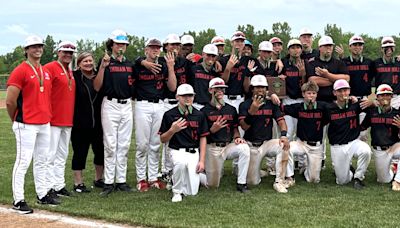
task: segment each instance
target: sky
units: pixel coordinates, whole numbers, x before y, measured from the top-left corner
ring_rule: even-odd
[[[10,52],[18,45],[23,45],[25,39],[28,35],[35,34],[44,38],[48,35],[52,35],[55,41],[64,40],[76,41],[82,39],[89,39],[98,42],[106,40],[114,29],[124,29],[128,34],[146,38],[155,37],[163,41],[169,33],[182,34],[190,30],[198,32],[210,28],[215,29],[217,34],[229,39],[239,25],[252,24],[256,31],[265,29],[272,33],[272,24],[278,22],[287,22],[291,28],[293,37],[297,36],[301,28],[307,27],[315,33],[322,34],[327,24],[335,24],[345,32],[351,32],[357,34],[368,34],[374,37],[393,35],[399,35],[400,29],[398,11],[400,7],[400,1],[386,0],[272,0],[265,1],[233,0],[199,0],[195,1],[185,0],[161,0],[157,1],[145,0],[37,0],[33,1],[23,0],[0,0],[0,55]]]

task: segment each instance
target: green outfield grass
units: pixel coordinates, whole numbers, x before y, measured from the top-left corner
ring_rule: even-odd
[[[78,195],[63,200],[62,205],[55,207],[40,206],[34,203],[35,197],[32,173],[31,168],[27,175],[25,193],[27,202],[33,207],[67,214],[135,225],[163,227],[395,227],[399,224],[397,218],[400,202],[400,193],[392,192],[389,184],[382,185],[375,182],[376,178],[373,159],[368,170],[366,181],[367,188],[361,191],[354,190],[351,184],[337,187],[330,162],[322,173],[321,184],[307,184],[300,175],[296,175],[296,185],[286,194],[278,194],[272,189],[273,177],[264,177],[260,185],[251,188],[251,193],[244,195],[235,191],[235,179],[231,172],[231,161],[226,162],[225,174],[219,190],[209,190],[201,188],[197,197],[185,197],[182,203],[170,203],[171,193],[166,190],[162,191],[152,190],[146,193],[134,192],[130,194],[117,192],[112,194],[107,198],[98,197],[100,190],[94,189],[90,194]],[[11,176],[15,155],[15,141],[10,122],[7,117],[5,110],[0,110],[0,203],[11,205],[12,200],[11,183]],[[128,184],[135,187],[134,152],[134,145],[129,153]],[[90,185],[93,177],[92,156],[89,156],[88,169],[85,174],[86,184]],[[72,188],[71,153],[69,157],[66,171],[67,187]]]
[[[1,90],[0,91],[0,100],[7,98],[6,97],[6,91],[4,90],[5,91]]]

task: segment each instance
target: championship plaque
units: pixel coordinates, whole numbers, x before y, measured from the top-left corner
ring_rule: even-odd
[[[279,98],[286,98],[286,85],[285,80],[278,77],[267,77],[268,89],[268,95],[270,96],[275,93]]]

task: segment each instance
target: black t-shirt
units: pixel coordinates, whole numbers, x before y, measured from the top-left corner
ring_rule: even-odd
[[[400,69],[400,62],[396,60],[389,63],[384,63],[383,58],[378,58],[380,59],[375,60],[373,64],[375,81],[375,86],[377,87],[382,84],[387,84],[391,86],[393,90],[394,94],[400,94],[400,85],[399,81]]]
[[[275,61],[273,62],[271,61],[268,65],[264,67],[260,62],[257,58],[257,60],[255,66],[257,66],[257,69],[255,70],[255,74],[258,74],[263,75],[267,77],[274,77],[278,76],[278,72],[275,70],[276,66],[276,62]]]
[[[248,62],[251,58],[248,56],[242,56],[239,60],[239,62],[231,69],[229,78],[227,83],[225,83],[229,86],[226,90],[225,94],[228,95],[243,95],[244,91],[243,84],[245,75],[250,75],[250,73],[244,71],[248,71],[247,64],[248,66]],[[231,55],[228,55],[221,58],[220,62],[224,71],[229,60],[230,56]]]
[[[297,137],[303,141],[307,141],[314,142],[322,141],[323,135],[323,127],[327,124],[326,109],[327,103],[323,102],[317,102],[315,106],[311,109],[305,109],[304,102],[299,103],[288,105],[283,106],[284,110],[284,113],[298,119],[297,128]]]
[[[187,120],[188,127],[174,134],[169,142],[169,147],[173,149],[186,148],[199,148],[200,137],[206,137],[209,133],[206,118],[202,112],[197,110],[198,109],[193,108],[193,112],[187,116],[181,114],[177,106],[168,111],[164,113],[164,114],[159,132],[160,135],[168,131],[173,123],[181,117]]]
[[[195,64],[185,58],[179,57],[178,56],[175,60],[174,70],[176,77],[177,83],[177,87],[182,84],[192,84],[192,83],[189,78],[188,73],[193,65]],[[176,90],[172,92],[167,89],[165,91],[166,94],[165,97],[171,99],[175,99],[176,91]],[[159,58],[159,62],[161,63],[165,63],[165,59],[163,58]]]
[[[124,58],[122,62],[119,61],[112,57],[110,60],[110,64],[105,68],[103,82],[102,91],[104,95],[113,98],[121,99],[125,99],[132,98],[135,93],[135,86],[134,86],[136,78],[134,67],[133,63]],[[98,70],[101,63],[101,59],[98,65]]]
[[[394,108],[389,112],[386,113],[380,112],[378,107],[371,107],[366,110],[366,116],[361,125],[361,129],[366,129],[371,126],[371,145],[376,146],[391,146],[396,143],[400,141],[398,134],[399,134],[399,130],[396,126],[392,125],[393,119],[395,116],[400,114],[399,110]]]
[[[287,76],[285,79],[286,85],[286,93],[290,98],[295,99],[302,98],[302,94],[301,87],[304,82],[303,83],[303,78],[300,74],[299,69],[293,64],[292,63],[289,58],[284,58],[282,61],[284,65],[284,70],[283,74]],[[308,64],[307,61],[304,61],[305,66],[306,68]]]
[[[317,58],[311,59],[310,58],[309,63],[306,67],[306,76],[308,80],[311,76],[317,76],[315,72],[315,68],[318,67],[325,69],[327,69],[330,73],[335,74],[348,74],[348,71],[345,64],[340,60],[336,59],[332,57],[328,62],[324,61],[322,61],[319,57]],[[319,90],[317,98],[317,100],[322,101],[331,102],[336,99],[335,98],[333,94],[333,84],[330,86],[324,86],[326,87],[319,86]]]
[[[350,79],[351,95],[358,96],[367,96],[371,94],[371,82],[373,78],[372,66],[372,62],[370,59],[363,57],[361,62],[360,60],[357,61],[353,59],[353,61],[350,57],[350,56],[342,60],[346,65],[349,73]]]
[[[315,49],[312,49],[311,52],[309,52],[303,51],[301,55],[301,58],[305,60],[308,60],[313,58],[317,58],[319,55],[319,51]]]
[[[188,74],[193,87],[196,94],[194,100],[194,102],[201,104],[205,104],[209,102],[211,98],[210,94],[208,91],[209,83],[213,78],[218,77],[221,75],[213,69],[211,69],[208,73],[201,64],[199,64],[197,65],[192,66],[191,70]]]
[[[159,62],[162,66],[160,73],[156,74],[153,73],[143,66],[137,63],[136,63],[135,67],[137,78],[135,85],[136,85],[136,96],[137,100],[161,99],[164,99],[165,94],[165,90],[169,90],[166,83],[168,78],[168,70],[166,64],[162,62]]]
[[[260,142],[272,139],[272,135],[273,117],[277,122],[283,118],[283,114],[280,110],[279,106],[273,104],[271,101],[267,100],[259,109],[255,115],[249,115],[248,111],[252,103],[252,99],[248,99],[241,103],[239,107],[239,120],[245,119],[245,121],[250,127],[245,131],[244,138],[245,139],[251,142]]]
[[[231,142],[233,138],[234,129],[238,127],[238,115],[236,109],[232,105],[226,104],[219,110],[214,106],[208,103],[201,109],[201,110],[207,118],[209,128],[211,128],[213,124],[220,116],[227,120],[227,124],[226,128],[221,129],[215,133],[211,133],[207,138],[207,142],[210,143]]]
[[[349,103],[347,108],[340,109],[336,103],[330,103],[327,107],[327,117],[330,124],[328,131],[328,135],[329,141],[331,145],[340,144],[346,144],[358,138],[359,134],[360,134],[359,115],[362,111],[360,107],[360,103],[358,102],[353,104]]]

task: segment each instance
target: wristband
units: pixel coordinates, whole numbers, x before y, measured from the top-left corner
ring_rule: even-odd
[[[287,137],[287,131],[281,131],[281,137]]]

